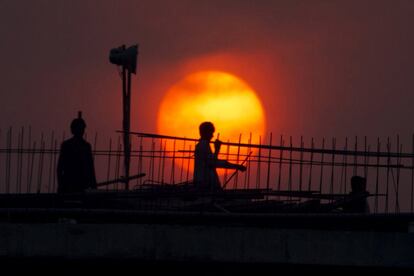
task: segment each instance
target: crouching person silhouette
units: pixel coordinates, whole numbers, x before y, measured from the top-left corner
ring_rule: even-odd
[[[73,137],[64,141],[61,145],[57,168],[58,186],[58,193],[80,193],[84,192],[88,189],[94,189],[97,187],[93,160],[91,146],[88,142],[83,139],[83,136],[85,131],[86,125],[85,121],[81,117],[81,112],[79,112],[78,118],[73,120],[70,127]]]
[[[216,169],[217,168],[223,168],[234,169],[242,171],[246,170],[246,166],[231,163],[225,160],[218,159],[218,157],[221,145],[221,141],[217,139],[214,143],[214,154],[210,147],[210,142],[215,131],[214,125],[210,122],[204,122],[199,125],[200,138],[195,148],[194,178],[194,181],[196,188],[209,191],[217,191],[222,189]]]
[[[369,213],[370,211],[369,205],[367,199],[369,193],[366,188],[366,178],[359,176],[353,176],[351,179],[351,185],[352,191],[348,194],[348,199],[344,205],[344,211],[351,213]]]

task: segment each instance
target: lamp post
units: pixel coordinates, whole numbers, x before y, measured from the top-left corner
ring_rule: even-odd
[[[109,58],[111,63],[122,67],[122,88],[123,110],[123,133],[124,155],[124,174],[126,189],[129,190],[129,175],[130,163],[131,145],[129,131],[130,133],[130,117],[131,95],[131,73],[136,74],[136,70],[138,50],[138,45],[134,45],[128,48],[123,45],[119,47],[111,49]]]

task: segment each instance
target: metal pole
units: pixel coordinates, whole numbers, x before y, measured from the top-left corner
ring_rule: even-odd
[[[131,72],[124,67],[123,65],[122,69],[123,87],[123,129],[124,133],[123,137],[124,145],[124,175],[125,179],[126,190],[129,190],[129,182],[128,177],[129,179],[130,158],[131,146],[130,141],[130,137],[128,134],[130,131],[130,107],[131,85]]]

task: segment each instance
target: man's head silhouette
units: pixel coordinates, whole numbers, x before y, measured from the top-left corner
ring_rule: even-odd
[[[200,124],[199,129],[200,135],[202,139],[206,139],[211,140],[212,136],[213,138],[213,134],[215,130],[215,129],[214,125],[210,122],[204,122]]]
[[[79,112],[78,118],[74,119],[71,123],[70,127],[71,129],[71,133],[76,137],[82,137],[85,131],[86,125],[85,121],[81,118],[81,112]]]

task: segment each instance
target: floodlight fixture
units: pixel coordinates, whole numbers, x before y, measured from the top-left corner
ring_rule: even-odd
[[[138,49],[138,45],[134,45],[128,48],[124,47],[126,46],[124,45],[121,46],[116,48],[111,49],[110,52],[109,59],[111,63],[117,65],[122,66],[127,69],[130,73],[136,74],[137,61]]]

